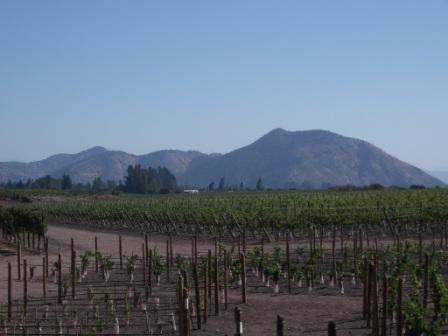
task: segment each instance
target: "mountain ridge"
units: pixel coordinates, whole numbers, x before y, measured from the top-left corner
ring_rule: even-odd
[[[34,179],[46,175],[58,177],[68,173],[75,182],[89,182],[98,176],[105,180],[122,180],[126,174],[126,170],[129,165],[139,164],[145,167],[165,166],[173,172],[180,184],[203,187],[224,177],[228,185],[238,185],[242,183],[253,188],[258,178],[262,178],[266,187],[277,188],[324,188],[337,185],[353,185],[360,186],[378,183],[384,185],[408,186],[412,184],[419,184],[431,187],[444,185],[441,181],[429,175],[420,169],[410,165],[390,155],[379,148],[363,140],[348,137],[329,131],[319,129],[300,131],[288,131],[281,128],[276,128],[247,145],[224,154],[215,153],[207,154],[198,151],[162,150],[140,155],[111,150],[98,146],[93,147],[76,154],[57,154],[42,160],[30,163],[10,162],[0,163],[0,182]]]

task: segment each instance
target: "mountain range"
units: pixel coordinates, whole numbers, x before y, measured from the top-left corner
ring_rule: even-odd
[[[98,176],[105,180],[124,180],[128,166],[137,164],[154,167],[163,166],[171,170],[181,185],[203,187],[224,177],[227,185],[237,185],[241,183],[252,188],[260,177],[265,187],[278,188],[323,188],[340,185],[350,185],[363,186],[377,183],[386,186],[392,185],[406,187],[413,185],[424,185],[428,187],[443,186],[443,182],[420,169],[399,160],[365,141],[342,136],[328,131],[319,130],[297,131],[292,132],[281,129],[274,129],[253,143],[225,154],[206,154],[196,151],[162,150],[143,155],[135,155],[120,151],[109,150],[102,147],[95,147],[76,154],[58,154],[43,160],[29,163],[11,162],[0,163],[0,182],[34,179],[47,175],[58,177],[68,173],[74,182],[88,183]]]

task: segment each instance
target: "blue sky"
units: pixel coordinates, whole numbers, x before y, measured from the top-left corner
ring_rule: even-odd
[[[273,128],[281,127],[289,130],[324,129],[367,140],[395,156],[425,169],[448,169],[447,143],[448,139],[448,0],[284,1],[239,0],[231,1],[43,1],[0,0],[0,161],[12,160],[31,161],[59,152],[75,152],[97,145],[139,154],[166,148],[195,149],[207,152],[226,152],[251,142]]]

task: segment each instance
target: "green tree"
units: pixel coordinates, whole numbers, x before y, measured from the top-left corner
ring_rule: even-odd
[[[166,193],[173,191],[177,188],[177,182],[175,176],[165,167],[152,168],[144,169],[139,165],[134,166],[129,166],[127,172],[128,173],[125,179],[125,183],[122,189],[127,192],[132,193],[140,193],[144,194],[149,193]]]
[[[93,180],[92,185],[92,191],[97,192],[101,191],[105,189],[105,185],[101,178],[102,177],[97,177]]]
[[[260,191],[264,189],[263,182],[261,178],[259,178],[256,183],[256,190]]]
[[[225,188],[225,178],[223,177],[221,177],[218,185],[218,189],[219,191],[223,191]]]
[[[61,183],[61,189],[64,190],[71,190],[72,188],[72,183],[71,179],[69,175],[63,175]]]

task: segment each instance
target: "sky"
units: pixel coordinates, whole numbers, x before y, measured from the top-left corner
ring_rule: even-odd
[[[448,169],[448,0],[326,0],[306,0],[148,1],[103,1],[89,0],[67,1],[44,1],[0,0],[0,161],[34,161],[59,152],[73,153],[98,145],[139,155],[164,148],[224,153],[250,143],[272,129],[280,127],[289,130],[324,129],[370,142],[396,157],[425,169]]]

